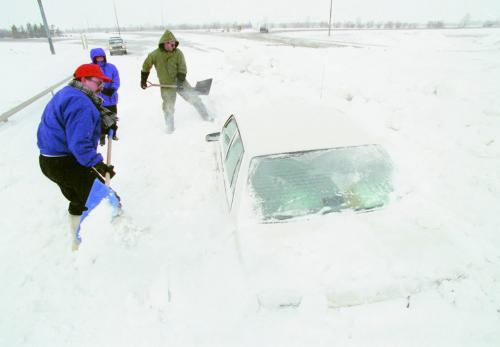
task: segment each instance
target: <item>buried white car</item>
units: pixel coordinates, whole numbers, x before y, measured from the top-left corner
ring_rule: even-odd
[[[443,265],[441,257],[443,251],[453,254],[454,249],[441,234],[434,236],[424,233],[410,219],[402,225],[401,210],[392,207],[402,202],[394,203],[393,164],[388,153],[377,141],[362,131],[359,125],[337,110],[307,105],[288,104],[283,106],[270,105],[230,116],[224,124],[221,131],[207,135],[205,140],[217,142],[218,171],[224,186],[226,205],[234,227],[237,247],[242,262],[261,305],[267,307],[299,306],[306,297],[321,297],[329,307],[348,306],[408,296],[446,279],[459,277],[461,273]]]

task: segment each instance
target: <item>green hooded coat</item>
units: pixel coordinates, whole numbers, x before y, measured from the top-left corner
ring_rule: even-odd
[[[143,64],[142,69],[143,72],[150,72],[153,65],[155,67],[160,84],[175,84],[177,79],[177,74],[187,74],[187,69],[185,59],[183,54],[177,47],[179,43],[173,34],[168,30],[166,30],[159,40],[158,48],[150,53],[148,55]],[[171,52],[167,52],[164,48],[164,43],[168,41],[176,41],[176,48]]]

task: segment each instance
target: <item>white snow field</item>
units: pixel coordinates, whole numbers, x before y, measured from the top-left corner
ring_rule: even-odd
[[[35,133],[49,94],[0,125],[0,346],[274,346],[500,346],[500,29],[472,29],[468,30],[363,31],[317,32],[295,32],[260,35],[215,34],[175,31],[188,63],[188,81],[214,78],[211,94],[202,98],[216,119],[215,123],[203,122],[192,107],[179,97],[176,106],[176,132],[165,135],[158,88],[139,89],[140,69],[147,53],[155,48],[161,32],[125,33],[129,55],[107,57],[120,70],[122,86],[119,91],[120,140],[113,144],[113,160],[117,173],[111,184],[123,199],[123,215],[111,222],[105,204],[96,209],[82,226],[83,241],[78,252],[72,252],[67,203],[56,186],[40,173]],[[363,125],[363,130],[381,138],[398,171],[397,198],[384,213],[413,224],[412,237],[383,223],[379,225],[380,240],[400,243],[400,252],[390,255],[396,268],[409,257],[419,257],[421,266],[413,295],[404,298],[380,293],[380,299],[357,305],[328,308],[323,297],[310,297],[297,308],[274,309],[259,306],[234,244],[235,231],[227,219],[225,203],[211,147],[204,140],[205,134],[218,130],[227,117],[256,104],[268,104],[289,99],[307,104],[320,104],[345,113]],[[56,56],[52,56],[44,40],[0,41],[2,87],[0,114],[69,75],[80,64],[89,62],[88,51],[82,48],[79,36],[55,41]],[[342,228],[331,236],[341,250],[363,245],[354,262],[335,255],[341,269],[374,261],[369,242]],[[362,293],[372,293],[381,280],[391,281],[385,267],[370,266],[370,280],[350,277],[348,271],[335,271],[335,280]],[[105,45],[108,34],[88,34],[90,48]],[[448,276],[434,278],[443,269],[452,269]]]

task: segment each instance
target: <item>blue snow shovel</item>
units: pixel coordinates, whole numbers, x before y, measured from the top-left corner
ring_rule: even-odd
[[[109,173],[107,171],[104,178],[105,182],[104,185],[99,179],[95,179],[85,205],[87,209],[82,215],[80,219],[80,222],[76,231],[76,239],[81,243],[80,226],[83,221],[91,212],[95,208],[104,200],[106,200],[112,208],[112,218],[120,214],[121,208],[120,200],[116,193],[110,188],[110,182],[111,178]],[[106,164],[111,165],[111,158],[112,138],[114,133],[114,129],[110,129],[107,136],[108,140],[107,151]]]

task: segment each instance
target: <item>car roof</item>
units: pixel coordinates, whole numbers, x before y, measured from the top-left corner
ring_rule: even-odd
[[[235,118],[238,125],[245,150],[251,157],[255,156],[309,150],[363,145],[379,143],[375,137],[367,134],[359,124],[343,112],[331,106],[299,101],[269,102],[263,105],[248,108],[234,113]]]

